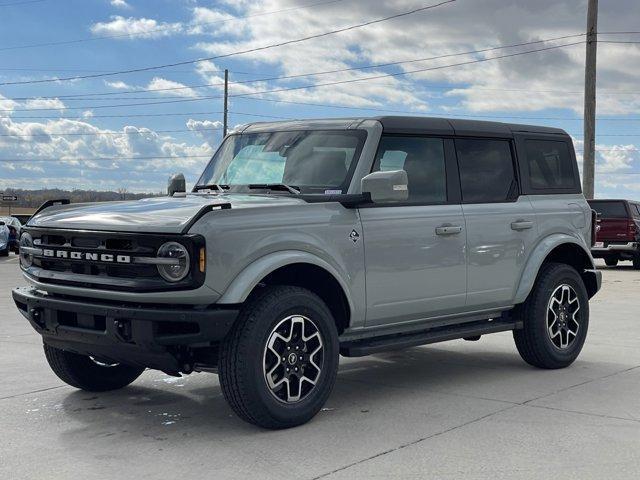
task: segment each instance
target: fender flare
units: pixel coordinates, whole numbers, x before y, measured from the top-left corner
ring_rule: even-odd
[[[339,284],[345,293],[351,314],[353,314],[354,310],[349,288],[343,278],[337,270],[327,262],[319,257],[307,252],[296,250],[286,250],[272,253],[259,258],[248,265],[237,275],[226,289],[222,296],[216,303],[219,304],[234,304],[243,303],[261,280],[271,273],[280,268],[288,265],[304,263],[313,265],[322,268],[332,275]]]
[[[571,244],[581,249],[591,261],[590,268],[594,269],[593,261],[589,249],[575,237],[567,234],[556,233],[546,237],[538,243],[529,257],[521,276],[514,300],[515,304],[524,302],[533,287],[540,268],[550,253],[557,247],[564,244]]]

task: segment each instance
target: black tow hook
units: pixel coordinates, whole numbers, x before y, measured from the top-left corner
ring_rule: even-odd
[[[132,340],[132,330],[130,321],[120,320],[114,320],[114,332],[116,337],[123,342],[128,343]]]
[[[38,308],[32,308],[30,311],[30,316],[33,321],[34,322],[40,327],[43,329],[45,328],[45,324],[44,317],[42,309]]]

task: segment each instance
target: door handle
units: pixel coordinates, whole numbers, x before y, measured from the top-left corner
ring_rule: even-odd
[[[453,235],[461,233],[462,229],[462,226],[445,225],[441,225],[443,226],[436,227],[435,231],[436,235],[446,236],[449,235]]]
[[[521,220],[517,220],[517,221],[511,223],[511,229],[516,231],[520,231],[524,230],[531,229],[534,225],[532,221]]]

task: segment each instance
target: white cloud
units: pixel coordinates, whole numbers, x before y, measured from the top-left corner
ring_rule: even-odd
[[[170,173],[182,170],[190,181],[195,181],[212,153],[214,146],[220,139],[220,132],[203,132],[201,143],[193,145],[147,128],[130,125],[118,130],[102,129],[82,120],[59,119],[42,122],[24,122],[0,117],[0,187],[42,188],[46,186],[58,186],[68,188],[87,188],[110,189],[125,187],[130,191],[158,191],[163,188]],[[117,157],[154,157],[171,157],[167,158],[130,160]],[[59,136],[54,134],[61,132],[72,135]],[[55,158],[60,161],[48,161]]]
[[[242,22],[234,21],[235,17],[228,13],[204,7],[194,7],[192,15],[192,21],[188,31],[190,34],[231,35],[235,36],[242,35],[245,30]]]
[[[131,9],[131,6],[124,0],[110,0],[110,4],[115,7],[118,8],[127,9]]]
[[[25,108],[30,109],[36,110],[41,109],[61,109],[65,108],[65,104],[60,100],[56,98],[36,98],[28,100],[23,104]]]
[[[218,138],[222,135],[219,130],[223,127],[223,123],[219,121],[201,120],[189,119],[186,123],[187,128],[195,133],[200,137],[206,140],[207,139]]]
[[[108,87],[119,90],[124,90],[130,89],[134,88],[123,81],[105,81],[105,83]]]
[[[169,36],[181,32],[183,27],[181,23],[173,23],[159,22],[153,19],[116,16],[112,16],[110,22],[100,22],[96,23],[91,26],[91,32],[95,35],[123,35],[122,39],[135,38],[159,38]]]
[[[583,32],[585,3],[565,0],[514,1],[505,5],[504,0],[485,0],[481,2],[459,2],[417,14],[301,43],[245,54],[240,58],[254,65],[274,68],[284,75],[345,68],[438,56]],[[462,111],[535,111],[547,109],[569,109],[581,114],[584,64],[584,44],[560,49],[396,77],[273,94],[279,99],[365,106],[386,106],[405,110]],[[219,22],[200,30],[205,36],[195,47],[212,55],[244,50],[321,33],[330,25],[338,28],[359,23],[364,19],[380,18],[421,6],[419,0],[407,0],[400,2],[355,2],[296,10],[294,23],[289,14],[263,15],[256,21],[238,21],[219,23],[230,15],[215,9],[198,8],[193,11],[193,22],[209,20]],[[599,50],[599,89],[637,89],[637,72],[640,68],[640,48],[622,48],[604,45]],[[280,82],[286,86],[341,80],[351,80],[393,72],[406,72],[545,47],[548,43],[486,53],[411,63],[390,67],[320,75]],[[640,3],[619,2],[601,13],[608,30],[629,29],[624,20],[640,15]],[[640,109],[640,95],[629,97],[602,95],[599,99],[599,113],[633,114]],[[291,0],[270,0],[261,2],[244,2],[234,5],[233,16],[251,16],[265,11],[291,8]],[[583,40],[576,38],[555,42],[560,44]],[[430,89],[429,84],[437,84],[446,88]],[[435,103],[433,97],[444,99]]]
[[[180,96],[190,98],[198,96],[197,92],[194,89],[186,87],[184,84],[170,80],[158,77],[154,77],[146,88],[150,90],[165,90],[156,92],[154,92],[160,95],[165,95]],[[167,89],[173,89],[171,90],[166,90]]]

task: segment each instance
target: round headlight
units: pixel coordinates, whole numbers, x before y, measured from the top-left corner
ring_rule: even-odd
[[[182,244],[175,242],[167,242],[160,247],[157,253],[157,257],[160,259],[168,259],[172,260],[166,264],[159,264],[157,267],[159,274],[166,280],[170,282],[177,282],[183,279],[188,275],[190,266],[190,257],[188,251]]]
[[[34,247],[33,238],[29,233],[26,232],[21,235],[19,243],[19,248],[20,262],[23,268],[29,268],[33,263],[33,254],[29,253],[25,251],[25,247],[28,249]]]

